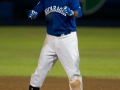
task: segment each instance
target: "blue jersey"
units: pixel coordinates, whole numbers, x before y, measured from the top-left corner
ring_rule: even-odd
[[[78,11],[78,17],[81,17],[82,15],[82,13],[80,5],[78,0],[40,0],[38,4],[34,7],[34,10],[38,12],[39,14],[44,11],[45,13],[47,28],[47,33],[51,35],[63,34],[65,32],[69,31],[73,30],[71,31],[76,31],[76,21],[74,17],[68,16],[63,12],[63,7],[66,6],[70,8],[70,9],[74,11]]]

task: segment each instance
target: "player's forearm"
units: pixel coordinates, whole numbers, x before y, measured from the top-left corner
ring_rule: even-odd
[[[39,1],[38,3],[34,8],[33,10],[39,13],[40,14],[43,10],[43,3],[42,2],[40,3]]]
[[[74,12],[74,18],[78,18],[82,17],[82,11],[83,10],[79,9],[75,11]]]

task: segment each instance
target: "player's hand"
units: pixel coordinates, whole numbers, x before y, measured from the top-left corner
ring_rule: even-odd
[[[33,19],[37,18],[38,14],[39,13],[33,10],[30,10],[28,14],[28,18]]]
[[[63,12],[69,16],[74,16],[74,11],[70,10],[70,8],[66,6],[63,8]]]

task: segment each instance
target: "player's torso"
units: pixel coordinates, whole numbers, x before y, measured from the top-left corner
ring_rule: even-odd
[[[68,6],[68,8],[70,4],[70,0],[43,0],[43,5],[46,18],[47,30],[49,34],[60,34],[64,32],[65,30],[70,29],[72,28],[70,27],[74,27],[74,23],[73,25],[71,24],[73,19],[74,22],[74,18],[69,17],[63,12],[63,8],[64,6]],[[70,26],[71,25],[73,26]]]

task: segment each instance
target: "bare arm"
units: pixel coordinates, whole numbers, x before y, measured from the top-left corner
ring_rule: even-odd
[[[72,17],[77,18],[78,18],[78,12],[76,11],[74,11],[74,16]]]

